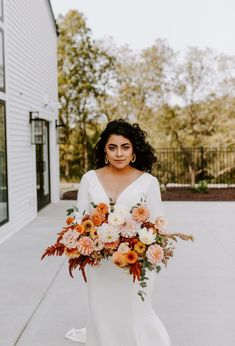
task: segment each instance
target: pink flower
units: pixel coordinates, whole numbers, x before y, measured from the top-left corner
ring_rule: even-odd
[[[153,265],[157,265],[157,263],[161,262],[164,257],[164,252],[161,246],[154,244],[149,246],[147,252],[146,250],[146,255],[149,262]]]
[[[77,242],[79,235],[75,230],[69,229],[63,236],[60,242],[65,245],[68,249],[72,249],[76,248],[78,242]]]
[[[162,216],[160,216],[156,218],[155,222],[155,226],[158,230],[161,235],[162,232],[162,234],[166,233],[166,228],[167,224],[168,224],[166,219]]]
[[[80,238],[78,242],[77,248],[79,252],[83,255],[89,256],[93,251],[93,242],[89,237],[85,236],[81,238]]]
[[[139,222],[143,222],[147,221],[150,215],[149,210],[144,206],[141,206],[133,208],[132,213],[133,219]]]
[[[124,223],[124,224],[120,226],[120,231],[122,236],[128,238],[134,237],[137,233],[138,226],[137,222],[131,219],[127,219]]]

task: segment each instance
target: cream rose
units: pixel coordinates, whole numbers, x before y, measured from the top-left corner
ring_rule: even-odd
[[[114,226],[118,226],[122,225],[125,221],[125,215],[122,211],[118,210],[115,211],[109,214],[108,219],[109,224],[110,224]]]
[[[167,220],[162,216],[160,216],[156,218],[155,222],[155,226],[159,231],[159,233],[166,233],[166,228],[168,224]]]

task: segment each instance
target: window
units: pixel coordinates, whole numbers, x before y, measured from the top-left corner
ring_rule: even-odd
[[[4,41],[3,32],[1,28],[0,30],[0,91],[5,91],[5,74],[4,57]]]
[[[7,161],[6,140],[6,130],[5,103],[4,101],[0,101],[0,225],[8,221],[8,194],[7,173]]]

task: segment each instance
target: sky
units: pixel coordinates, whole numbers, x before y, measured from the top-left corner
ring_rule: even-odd
[[[87,23],[91,30],[95,39],[99,39],[112,37],[117,46],[129,45],[135,51],[149,47],[154,44],[156,39],[166,39],[171,47],[175,50],[181,52],[185,51],[188,46],[196,46],[202,48],[209,47],[215,49],[218,53],[222,53],[235,56],[235,0],[50,0],[54,14],[56,19],[59,14],[65,15],[70,9],[76,9],[84,15]]]

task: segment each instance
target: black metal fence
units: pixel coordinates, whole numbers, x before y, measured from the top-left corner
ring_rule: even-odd
[[[223,148],[210,148],[201,147],[197,148],[182,148],[156,149],[158,161],[159,162],[155,164],[153,172],[158,178],[161,184],[164,184],[167,188],[178,187],[191,187],[202,182],[206,182],[209,187],[235,187],[235,149]]]

